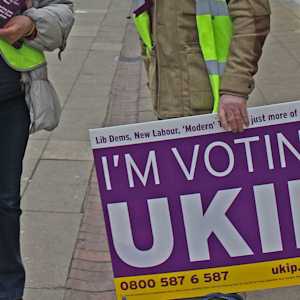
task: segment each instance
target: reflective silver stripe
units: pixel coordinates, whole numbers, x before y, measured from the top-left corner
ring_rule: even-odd
[[[211,61],[205,61],[207,68],[209,74],[212,75],[221,75],[223,74],[225,69],[226,63],[220,63],[214,60],[209,60]]]
[[[227,63],[219,63],[219,75],[223,75],[224,74],[225,68]]]
[[[196,14],[199,15],[211,15],[210,2],[210,0],[196,0]]]
[[[229,13],[227,4],[225,0],[210,0],[211,15],[212,14],[214,16],[229,16]]]
[[[204,15],[219,16],[228,16],[229,14],[227,3],[225,0],[195,0],[196,2],[196,12],[198,16]],[[219,75],[221,76],[224,72],[226,64],[227,63],[219,63],[218,61],[214,60],[208,60],[210,61],[205,61],[209,75]],[[198,25],[198,31],[202,30],[199,27],[199,23]],[[201,45],[201,40],[200,43]]]
[[[226,1],[222,0],[195,0],[196,2],[196,14],[199,15],[203,15],[222,16],[228,16],[229,14],[228,7]]]
[[[133,1],[134,9],[134,10],[144,5],[145,4],[145,0],[131,0]]]
[[[212,75],[219,75],[219,66],[217,61],[212,60],[210,61],[205,61],[208,71],[209,74]]]

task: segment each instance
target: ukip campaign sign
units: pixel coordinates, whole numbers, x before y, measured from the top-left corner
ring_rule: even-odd
[[[118,300],[126,299],[161,300],[195,297],[216,292],[237,292],[296,285],[300,283],[300,101],[249,109],[251,125],[244,133],[234,134],[222,130],[216,115],[206,115],[91,130],[90,135],[96,166],[114,273]]]

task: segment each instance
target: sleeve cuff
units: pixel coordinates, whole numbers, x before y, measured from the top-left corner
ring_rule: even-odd
[[[254,81],[252,78],[237,76],[233,74],[228,74],[227,72],[222,78],[222,80],[220,92],[222,94],[227,94],[245,97],[246,98],[248,98],[249,94],[253,91],[255,86]]]

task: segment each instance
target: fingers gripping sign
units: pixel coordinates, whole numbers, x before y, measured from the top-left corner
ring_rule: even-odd
[[[241,132],[249,126],[249,120],[247,110],[247,103],[245,98],[237,96],[229,95],[223,95],[220,102],[219,115],[220,121],[222,126],[225,130],[235,132],[233,133]]]

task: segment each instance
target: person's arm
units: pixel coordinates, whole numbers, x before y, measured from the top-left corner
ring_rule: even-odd
[[[66,45],[66,41],[69,34],[74,23],[73,8],[72,1],[62,0],[42,0],[38,1],[34,0],[33,1],[27,0],[27,4],[33,4],[33,6],[26,10],[23,15],[13,17],[5,26],[4,28],[0,28],[0,36],[12,44],[14,44],[21,39],[24,39],[26,43],[30,44],[33,47],[43,51],[52,51],[56,49],[63,50]]]
[[[221,122],[224,128],[235,132],[242,131],[244,127],[248,126],[247,107],[247,98],[254,88],[254,81],[253,77],[258,69],[258,62],[261,56],[265,39],[269,32],[270,28],[270,8],[268,0],[229,0],[229,9],[233,22],[233,37],[230,50],[229,60],[222,78],[221,95],[222,95],[220,105],[219,114]]]
[[[36,48],[41,50],[52,51],[56,49],[64,49],[66,45],[66,41],[69,34],[74,23],[73,6],[73,1],[65,0],[41,0],[39,1],[33,1],[33,7],[25,11],[23,15],[29,17],[34,23],[36,27],[36,35],[34,39],[30,39],[25,42]]]

